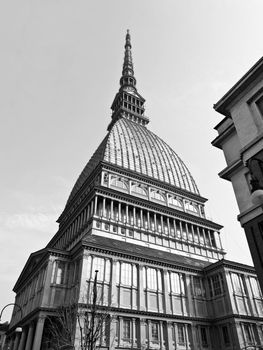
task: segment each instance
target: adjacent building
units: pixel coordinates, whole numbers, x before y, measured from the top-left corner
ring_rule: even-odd
[[[263,211],[262,207],[263,203],[263,148],[263,57],[218,101],[213,108],[218,112],[224,115],[224,119],[214,128],[218,131],[218,135],[212,143],[216,147],[222,149],[224,153],[227,165],[219,174],[221,178],[231,181],[239,208],[240,212],[238,219],[245,231],[250,250],[260,283],[263,290]]]
[[[94,286],[95,271],[98,270],[97,281],[97,293],[102,297],[100,303],[110,315],[110,324],[97,343],[98,349],[160,349],[165,350],[184,349],[239,349],[249,346],[263,344],[263,301],[257,278],[253,267],[226,260],[220,237],[221,226],[205,217],[205,198],[200,195],[198,188],[189,170],[182,160],[163,140],[148,129],[149,118],[145,115],[144,100],[137,90],[132,61],[130,34],[126,33],[125,54],[120,86],[111,106],[112,112],[107,134],[87,164],[74,185],[64,210],[58,220],[59,230],[44,249],[31,254],[14,287],[16,298],[15,302],[22,307],[23,314],[14,311],[8,335],[10,348],[14,350],[44,350],[53,348],[52,339],[46,341],[50,326],[49,317],[55,314],[58,307],[77,299],[81,308]],[[22,327],[22,334],[15,334],[15,328]],[[75,344],[78,350],[79,340],[76,331]]]

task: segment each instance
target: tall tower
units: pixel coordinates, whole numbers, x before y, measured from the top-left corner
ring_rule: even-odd
[[[259,320],[259,306],[248,306],[248,299],[254,295],[258,303],[263,303],[253,268],[248,266],[226,261],[220,239],[221,226],[207,219],[204,208],[206,199],[201,196],[190,172],[182,160],[163,140],[148,129],[149,119],[145,116],[144,99],[137,91],[131,52],[131,37],[127,31],[125,43],[124,63],[118,91],[111,106],[112,114],[107,134],[83,170],[72,189],[64,210],[58,219],[59,229],[45,248],[31,255],[14,288],[17,304],[22,305],[23,316],[14,310],[10,331],[10,341],[20,343],[14,331],[19,323],[23,328],[19,350],[47,350],[52,344],[52,338],[49,343],[42,341],[48,337],[50,324],[47,316],[55,317],[59,305],[70,305],[72,299],[83,309],[83,301],[94,287],[95,271],[98,270],[96,282],[98,294],[102,296],[101,307],[107,310],[111,319],[111,325],[96,343],[99,349],[147,349],[151,350],[222,349],[237,347],[244,341],[238,338],[241,331],[236,324],[236,317],[246,324],[243,333],[252,331]],[[75,344],[78,350],[79,339],[76,331]],[[245,322],[247,318],[253,319],[253,324]]]
[[[219,233],[221,226],[211,221],[206,219],[204,208],[205,198],[201,197],[195,182],[187,167],[175,152],[161,139],[149,130],[146,126],[150,121],[144,114],[144,104],[145,100],[137,91],[131,52],[131,40],[129,32],[126,33],[125,50],[123,67],[119,90],[115,97],[111,107],[112,111],[111,121],[108,127],[108,133],[84,169],[72,190],[65,209],[59,219],[60,229],[48,245],[56,248],[69,250],[80,240],[89,236],[104,237],[172,253],[199,258],[209,261],[214,261],[223,257],[224,253],[221,245]],[[86,211],[90,217],[89,229],[83,229],[83,217],[87,217]],[[75,221],[76,228],[72,229]]]

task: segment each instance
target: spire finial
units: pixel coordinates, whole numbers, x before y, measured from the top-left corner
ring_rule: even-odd
[[[135,85],[136,87],[136,79],[134,78],[134,74],[132,58],[131,47],[132,47],[130,34],[128,29],[126,34],[125,43],[125,50],[123,67],[121,80],[120,81],[121,87],[126,86],[128,86],[135,90],[136,90]]]
[[[125,48],[124,56],[124,60],[121,79],[120,80],[120,86],[119,91],[116,95],[113,102],[111,107],[112,111],[112,120],[108,127],[108,131],[118,119],[123,118],[129,119],[133,121],[142,125],[148,124],[149,120],[144,114],[144,105],[145,99],[137,92],[136,85],[136,80],[134,76],[134,72],[132,58],[131,47],[132,49],[130,33],[129,29],[127,29],[124,48]]]

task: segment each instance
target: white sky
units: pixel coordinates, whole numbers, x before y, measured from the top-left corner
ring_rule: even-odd
[[[0,2],[0,116],[1,120],[0,155],[1,162],[0,243],[1,250],[0,279],[0,309],[15,298],[12,289],[30,253],[44,247],[57,230],[56,220],[63,209],[70,192],[79,174],[105,135],[110,118],[110,105],[119,87],[123,59],[125,31],[130,28],[134,64],[138,90],[147,100],[146,111],[151,120],[149,128],[168,143],[186,163],[195,179],[202,195],[208,198],[207,215],[224,226],[222,233],[225,249],[229,252],[226,258],[252,264],[244,233],[236,219],[238,212],[231,184],[219,178],[216,174],[226,166],[222,152],[212,147],[210,143],[216,136],[213,127],[223,118],[211,108],[223,95],[262,55],[262,21],[263,1],[220,0],[180,0],[152,1],[142,0],[125,1],[53,0],[8,0]],[[2,321],[8,320],[12,307],[4,312]]]

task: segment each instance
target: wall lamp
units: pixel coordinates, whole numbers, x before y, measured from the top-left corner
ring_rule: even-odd
[[[10,303],[6,305],[2,308],[2,309],[0,313],[0,322],[2,317],[3,312],[5,309],[6,308],[9,306],[13,305],[19,308],[19,310],[21,314],[21,319],[22,317],[22,310],[21,306],[15,303]]]

